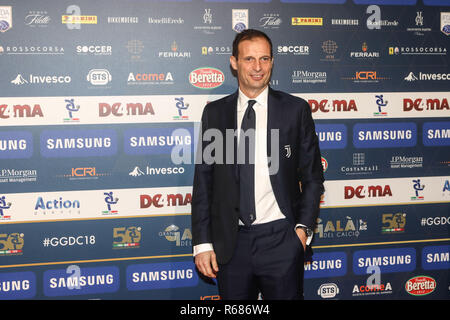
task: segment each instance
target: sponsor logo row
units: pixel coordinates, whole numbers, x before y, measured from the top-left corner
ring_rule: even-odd
[[[32,221],[84,219],[111,217],[124,217],[169,214],[187,214],[191,212],[192,187],[166,187],[162,188],[118,189],[112,190],[93,190],[35,193],[22,194],[18,193],[0,194],[0,222],[10,222],[14,223]],[[332,181],[325,181],[325,192],[321,201],[321,208],[374,205],[386,205],[432,203],[450,202],[450,177],[419,177],[417,178],[408,178]],[[395,220],[386,230],[390,228],[396,228],[401,225],[402,215],[396,215],[390,218],[385,217],[383,223],[388,223],[391,218]],[[324,237],[327,231],[331,228],[328,221],[318,232]],[[367,228],[367,222],[362,221],[358,222],[358,232]],[[352,232],[357,230],[352,220],[347,221],[346,229],[352,221]]]
[[[443,245],[441,246],[427,246],[422,249],[421,255],[417,256],[417,250],[411,247],[405,248],[364,250],[354,251],[350,262],[346,252],[338,252],[316,253],[313,256],[312,261],[305,264],[305,279],[317,278],[340,277],[348,274],[351,267],[354,275],[364,275],[372,273],[376,271],[381,274],[385,274],[401,272],[411,272],[417,269],[428,270],[442,270],[450,268],[450,245]],[[348,265],[352,262],[352,266]]]
[[[22,159],[31,158],[39,149],[41,157],[48,158],[54,158],[93,157],[100,157],[116,155],[119,151],[119,146],[123,148],[124,153],[129,155],[162,154],[172,155],[183,150],[187,155],[193,151],[194,143],[194,136],[193,127],[189,127],[173,129],[173,127],[130,128],[121,133],[114,129],[84,129],[80,127],[76,129],[64,129],[60,130],[54,129],[43,130],[39,136],[39,146],[34,145],[33,133],[29,131],[16,130],[10,131],[0,131],[0,159]]]
[[[81,267],[77,265],[71,265],[64,269],[50,269],[43,272],[42,289],[38,286],[36,274],[30,271],[20,272],[6,272],[0,273],[0,299],[26,299],[34,298],[39,290],[47,297],[68,296],[117,292],[121,286],[120,272],[118,266],[92,267]],[[130,291],[163,289],[198,286],[199,278],[193,262],[184,262],[153,263],[145,264],[133,264],[126,266],[125,277],[126,289]]]
[[[180,227],[174,224],[171,224],[162,229],[149,235],[149,230],[145,233],[143,227],[138,226],[113,227],[107,232],[102,233],[96,229],[95,234],[77,234],[65,235],[55,234],[49,235],[46,231],[42,238],[31,241],[26,239],[31,236],[22,232],[18,232],[2,233],[0,240],[0,257],[11,256],[25,256],[31,259],[36,258],[35,252],[45,252],[44,257],[48,257],[48,253],[52,250],[57,250],[61,253],[65,248],[68,252],[75,248],[79,251],[82,247],[90,251],[95,249],[111,247],[114,250],[121,249],[133,249],[145,247],[149,250],[149,243],[153,248],[158,247],[160,253],[164,250],[164,244],[168,244],[170,249],[179,248],[190,250],[192,245],[192,234],[190,228]],[[161,241],[159,246],[154,245],[156,241]],[[145,243],[142,243],[143,236],[147,239]]]
[[[417,260],[415,248],[404,248],[356,251],[353,255],[353,272],[357,275],[372,274],[366,283],[355,283],[351,290],[352,296],[359,296],[383,294],[389,294],[396,290],[390,282],[383,281],[381,276],[388,273],[413,271],[420,267],[424,270],[438,270],[450,268],[450,248],[447,244],[443,246],[429,246],[422,249],[421,263]],[[71,265],[64,269],[51,269],[43,272],[42,291],[46,297],[67,296],[117,292],[120,287],[120,275],[119,268],[115,266],[95,267],[80,267],[76,265]],[[150,290],[168,288],[195,287],[198,283],[198,275],[192,262],[170,262],[164,263],[133,264],[126,267],[125,280],[127,290]],[[349,269],[347,256],[344,252],[315,253],[312,262],[305,265],[305,279],[318,278],[334,278],[346,275]],[[0,299],[15,299],[32,298],[36,295],[38,288],[35,272],[29,271],[23,272],[6,272],[0,273]],[[414,276],[405,282],[404,289],[409,295],[420,296],[431,294],[440,286],[449,284],[438,283],[432,277],[424,275]],[[323,298],[332,298],[339,297],[343,290],[334,283],[321,284],[316,293]]]
[[[402,235],[408,233],[414,233],[426,231],[433,227],[433,231],[439,230],[444,231],[446,227],[450,225],[450,216],[418,217],[407,214],[405,210],[387,210],[379,214],[362,217],[356,217],[352,214],[348,214],[344,217],[334,217],[328,214],[324,214],[317,220],[317,224],[313,234],[317,245],[328,242],[329,238],[333,241],[344,240],[367,239],[379,235]]]
[[[406,281],[403,286],[398,285],[398,281],[393,282],[389,281],[369,282],[369,280],[364,283],[363,281],[356,283],[356,280],[351,290],[351,297],[369,297],[374,298],[383,295],[389,295],[395,292],[396,294],[405,292],[412,296],[420,297],[432,294],[436,290],[438,283],[432,276],[420,275],[411,278]],[[344,294],[344,289],[333,282],[322,283],[315,293],[323,299],[337,299]],[[347,291],[351,289],[346,287]],[[439,286],[443,286],[441,282]]]
[[[2,126],[28,125],[87,124],[161,122],[192,121],[196,122],[200,121],[202,110],[207,103],[223,97],[222,95],[166,95],[153,95],[149,96],[99,96],[85,97],[81,96],[71,97],[42,97],[0,98],[0,122]],[[379,119],[425,117],[440,117],[446,115],[450,110],[447,93],[443,92],[426,93],[384,92],[383,93],[321,94],[293,94],[304,99],[309,103],[314,119],[318,120],[327,119]]]
[[[174,128],[170,125],[162,128],[154,127],[130,128],[120,132],[116,129],[88,129],[80,127],[73,129],[52,129],[42,130],[37,138],[31,130],[16,130],[0,131],[0,159],[24,159],[31,158],[39,152],[40,156],[47,158],[100,157],[116,155],[122,147],[124,153],[129,155],[162,154],[174,156],[182,151],[186,152],[181,160],[188,164],[192,163],[190,155],[194,149],[194,144],[197,139],[194,126]],[[419,143],[420,133],[415,122],[379,122],[377,123],[355,123],[353,127],[352,140],[354,148],[396,148],[415,147]],[[336,149],[346,149],[349,138],[347,124],[316,124],[316,132],[321,150]],[[422,126],[422,144],[426,147],[441,147],[450,145],[450,121],[437,121],[435,122],[424,122]],[[35,146],[35,138],[39,141],[39,145]]]
[[[10,125],[47,125],[70,124],[133,123],[195,121],[199,121],[203,108],[208,102],[208,96],[204,95],[175,96],[171,95],[166,96],[157,95],[153,96],[116,96],[68,97],[44,97],[0,98],[0,122],[3,126]]]
[[[193,30],[200,31],[206,34],[213,34],[226,28],[221,24],[217,25],[217,18],[228,17],[229,25],[234,31],[239,32],[249,27],[250,9],[233,9],[224,16],[224,10],[209,7],[192,13],[188,18],[184,15],[178,16],[119,16],[98,16],[95,11],[87,13],[79,5],[70,5],[63,14],[56,17],[49,15],[45,9],[21,12],[22,16],[21,24],[33,28],[44,28],[51,24],[66,26],[68,30],[78,30],[98,25],[129,25],[133,26],[145,24],[182,27],[186,29],[186,24],[194,24]],[[294,28],[307,27],[318,28],[325,27],[359,27],[370,30],[378,30],[386,28],[390,30],[395,30],[412,32],[416,35],[424,35],[424,33],[432,31],[431,25],[434,17],[421,10],[410,14],[402,20],[404,25],[400,24],[397,16],[381,17],[381,8],[376,5],[371,5],[366,8],[365,16],[356,18],[347,15],[327,17],[319,16],[302,16],[282,15],[278,12],[263,13],[255,17],[254,12],[251,10],[252,18],[258,27],[269,29],[278,29],[285,24]],[[12,6],[0,6],[0,32],[5,32],[13,28]],[[446,35],[450,33],[448,12],[441,12],[440,31]],[[415,5],[417,0],[384,0],[382,4],[405,4]],[[342,4],[346,1],[338,0],[324,0],[319,3]],[[280,2],[293,3],[310,3],[310,1],[302,0],[283,0]],[[426,4],[441,4],[436,0],[424,0]],[[354,0],[355,4],[367,5],[367,1],[359,0]],[[270,0],[260,0],[255,2],[270,2]],[[15,15],[17,21],[19,15]],[[247,2],[237,0],[236,2]]]
[[[325,192],[320,203],[322,208],[333,207],[340,207],[366,205],[371,205],[375,206],[380,205],[415,204],[434,202],[450,202],[450,177],[445,176],[439,177],[422,177],[402,178],[380,179],[350,180],[342,180],[325,181]]]
[[[174,85],[176,81],[185,83],[189,83],[193,86],[200,89],[213,89],[222,85],[225,80],[225,75],[221,70],[211,67],[198,67],[190,72],[188,76],[184,75],[182,80],[176,77],[174,71],[149,71],[129,72],[127,76],[123,76],[119,81],[114,76],[115,81],[121,85],[132,86],[161,86],[166,88],[170,85]],[[72,76],[68,75],[41,74],[23,73],[24,72],[15,74],[9,81],[12,87],[17,87],[28,88],[32,86],[39,87],[54,87],[68,86],[72,84]],[[114,78],[108,69],[99,68],[89,70],[83,80],[87,89],[110,89]],[[82,81],[78,77],[77,81]]]
[[[333,149],[345,149],[348,145],[349,140],[352,141],[353,147],[358,148],[398,148],[413,147],[417,146],[421,136],[423,146],[430,147],[446,146],[450,145],[450,122],[446,121],[440,121],[438,122],[424,122],[420,131],[416,122],[399,122],[355,123],[353,126],[353,132],[349,134],[347,125],[343,124],[316,124],[316,132],[319,139],[319,145],[322,150]]]
[[[191,210],[192,187],[168,187],[164,188],[155,188],[103,190],[70,191],[62,192],[0,194],[0,222],[9,222],[14,223],[36,221],[98,219],[110,217],[140,217],[156,215],[166,215],[189,214]]]

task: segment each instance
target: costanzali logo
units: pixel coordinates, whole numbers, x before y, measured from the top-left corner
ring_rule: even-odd
[[[417,276],[415,277],[410,279],[406,282],[405,287],[406,292],[407,292],[412,295],[417,296],[422,296],[427,295],[431,293],[435,290],[436,286],[436,282],[433,278],[426,276]]]
[[[224,81],[225,77],[222,71],[218,69],[210,67],[203,67],[193,70],[189,75],[189,82],[195,87],[202,89],[211,89],[216,88],[222,85]]]

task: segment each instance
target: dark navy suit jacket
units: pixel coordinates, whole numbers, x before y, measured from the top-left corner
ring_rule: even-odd
[[[267,153],[271,157],[271,129],[279,129],[279,167],[278,172],[270,176],[273,191],[280,210],[293,225],[302,224],[314,230],[319,211],[320,198],[324,190],[323,185],[323,170],[317,135],[308,103],[303,99],[269,88],[268,98]],[[238,229],[239,213],[239,179],[236,173],[236,137],[233,150],[234,161],[226,161],[227,157],[232,159],[231,155],[227,155],[227,151],[225,139],[227,129],[236,130],[237,122],[237,107],[238,91],[233,94],[205,105],[201,121],[202,132],[212,128],[219,130],[223,136],[223,161],[219,160],[215,163],[209,163],[204,159],[196,164],[194,177],[192,201],[192,233],[194,246],[203,243],[212,243],[216,254],[218,263],[225,264],[232,256],[235,248]],[[197,152],[202,152],[212,141],[199,141]]]

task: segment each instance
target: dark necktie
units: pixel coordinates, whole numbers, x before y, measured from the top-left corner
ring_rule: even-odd
[[[256,218],[255,201],[254,175],[255,151],[254,149],[255,145],[254,135],[249,135],[253,138],[253,143],[249,144],[249,139],[245,137],[244,133],[251,128],[254,134],[256,119],[256,115],[253,106],[256,102],[255,100],[249,100],[247,108],[242,121],[241,128],[242,129],[239,143],[241,146],[240,150],[245,152],[245,156],[240,159],[246,159],[244,163],[239,165],[240,196],[240,219],[246,226],[250,226]],[[241,145],[245,144],[245,148]],[[253,146],[253,150],[249,149]]]

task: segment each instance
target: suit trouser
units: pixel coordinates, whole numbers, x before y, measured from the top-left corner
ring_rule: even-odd
[[[270,300],[279,299],[303,299],[304,250],[301,242],[294,230],[294,226],[286,219],[263,224],[253,225],[249,227],[241,226],[239,230],[236,248],[232,258],[227,264],[219,265],[219,271],[217,276],[219,293],[223,299],[236,299],[243,300],[256,299],[260,291],[264,299]]]

